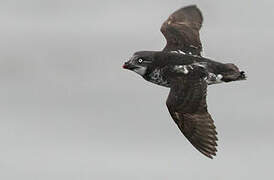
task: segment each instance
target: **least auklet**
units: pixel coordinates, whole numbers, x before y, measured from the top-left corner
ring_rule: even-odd
[[[203,18],[201,12],[194,4],[180,9],[171,14],[167,20],[162,24],[161,31],[165,37],[167,42],[165,48],[161,51],[140,51],[135,53],[128,61],[124,63],[123,68],[131,70],[139,74],[146,80],[155,84],[170,88],[170,92],[166,102],[169,111],[171,116],[181,131],[194,147],[207,157],[211,158],[216,154],[217,138],[217,134],[215,126],[210,114],[208,113],[206,101],[207,85],[242,80],[246,79],[244,71],[240,71],[238,67],[231,63],[220,63],[201,56],[202,46],[200,41],[199,32],[202,25]]]

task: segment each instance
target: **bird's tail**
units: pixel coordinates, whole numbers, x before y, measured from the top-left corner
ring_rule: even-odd
[[[225,64],[226,68],[226,70],[223,74],[222,72],[223,78],[221,79],[225,82],[228,82],[242,80],[246,80],[247,78],[246,73],[243,71],[239,71],[239,69],[236,65],[229,63],[230,64]]]

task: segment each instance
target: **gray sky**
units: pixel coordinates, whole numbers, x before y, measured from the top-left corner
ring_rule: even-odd
[[[233,0],[203,1],[133,1],[43,0],[5,1],[1,0],[0,5],[0,138],[0,179],[11,180],[24,179],[29,180],[120,179],[144,180],[156,179],[160,180],[173,179],[222,179],[226,180],[237,179],[273,179],[273,154],[274,148],[273,115],[272,111],[274,86],[271,79],[273,70],[274,1]],[[223,62],[232,62],[247,72],[248,80],[212,86],[208,87],[208,106],[217,127],[219,142],[217,157],[213,160],[208,159],[195,150],[181,133],[169,115],[165,103],[169,90],[146,82],[136,74],[122,69],[122,64],[137,50],[159,50],[164,47],[165,41],[159,30],[162,22],[177,8],[196,3],[203,13],[204,21],[201,36],[204,49],[203,56]]]

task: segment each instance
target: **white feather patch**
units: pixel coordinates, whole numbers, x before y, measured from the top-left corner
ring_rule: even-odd
[[[134,69],[133,71],[142,76],[146,73],[147,67],[139,66],[139,67]]]

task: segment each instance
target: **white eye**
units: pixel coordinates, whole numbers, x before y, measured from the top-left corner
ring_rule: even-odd
[[[140,58],[139,60],[138,58],[138,62],[141,63],[144,61]]]

